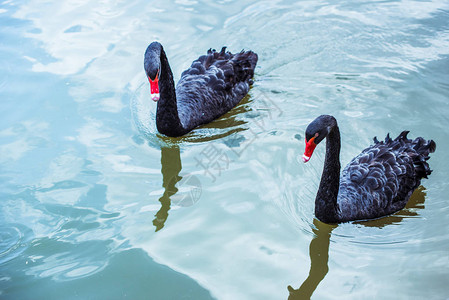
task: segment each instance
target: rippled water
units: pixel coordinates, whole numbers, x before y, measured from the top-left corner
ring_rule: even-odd
[[[448,157],[445,150],[449,145],[449,3],[445,1],[231,1],[59,1],[6,1],[0,4],[0,268],[0,299],[288,299],[329,299],[446,299],[449,294],[449,214]],[[329,226],[314,219],[313,209],[324,158],[324,147],[319,147],[307,166],[300,161],[305,127],[316,115],[332,114],[338,119],[342,136],[342,165],[371,143],[373,136],[398,135],[403,129],[411,130],[410,137],[422,136],[436,140],[437,150],[429,161],[434,172],[413,195],[406,209],[392,216],[378,220]],[[143,52],[153,39],[163,43],[176,80],[192,61],[208,49],[226,46],[233,52],[249,48],[260,54],[254,84],[247,98],[224,117],[179,139],[166,138],[156,133],[154,118],[155,107],[150,99],[143,69]]]

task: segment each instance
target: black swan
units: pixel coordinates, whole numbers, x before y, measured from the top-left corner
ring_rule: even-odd
[[[323,172],[315,201],[315,216],[321,221],[327,223],[334,223],[377,218],[391,214],[404,208],[412,193],[420,184],[422,178],[426,178],[432,173],[427,162],[430,153],[435,151],[436,145],[433,140],[426,141],[421,137],[411,140],[407,138],[408,131],[403,131],[394,141],[387,135],[385,141],[379,142],[375,136],[374,140],[375,144],[365,149],[349,163],[343,171],[340,179],[340,134],[336,119],[329,115],[321,115],[309,124],[306,130],[306,144],[303,161],[308,162],[317,144],[326,138],[326,153]]]
[[[175,90],[172,72],[162,45],[157,42],[152,42],[145,51],[144,68],[150,84],[152,100],[157,101],[156,124],[159,132],[168,136],[177,137],[185,134],[200,125],[208,123],[224,114],[238,104],[249,91],[258,57],[256,53],[249,51],[234,54],[227,52],[224,46],[220,52],[210,49],[206,55],[201,56],[192,63],[191,67],[183,72]]]

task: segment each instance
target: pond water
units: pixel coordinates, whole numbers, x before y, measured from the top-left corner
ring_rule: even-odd
[[[449,146],[449,1],[210,1],[188,0],[166,1],[5,1],[0,4],[0,299],[308,299],[398,299],[446,299],[449,295],[449,158],[446,150]],[[308,123],[322,113],[336,116],[342,135],[342,166],[371,143],[374,136],[397,135],[406,128],[411,138],[420,136],[437,141],[437,150],[429,160],[433,173],[413,195],[407,207],[395,215],[374,221],[327,225],[314,219],[314,199],[322,171],[325,147],[318,147],[312,160],[304,165],[300,158],[304,150],[304,132]],[[224,44],[233,52],[248,48],[259,54],[254,84],[248,95],[234,110],[212,123],[176,140],[162,136],[155,131],[154,108],[143,69],[143,54],[148,44],[156,39],[163,44],[176,79],[199,56],[211,48],[221,49]]]

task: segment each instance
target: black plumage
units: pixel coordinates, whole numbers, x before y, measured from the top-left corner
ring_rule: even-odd
[[[160,98],[157,103],[156,122],[158,131],[166,135],[175,137],[183,135],[200,125],[208,123],[224,114],[238,104],[249,91],[258,57],[256,53],[249,51],[244,51],[234,54],[227,51],[225,46],[220,52],[210,49],[206,55],[201,56],[192,63],[191,67],[183,72],[175,90],[172,72],[162,45],[157,42],[153,42],[148,47],[145,53],[144,66],[147,76],[152,79],[159,75],[159,82]]]
[[[307,148],[314,142],[317,144],[326,138],[326,155],[322,177],[315,201],[315,214],[318,219],[327,223],[334,223],[377,218],[391,214],[404,208],[413,192],[420,184],[422,178],[426,178],[432,173],[427,162],[430,153],[435,152],[436,146],[434,140],[426,140],[421,137],[412,140],[407,138],[408,131],[404,131],[396,138],[392,140],[388,134],[385,141],[379,141],[374,137],[374,144],[364,150],[347,165],[340,176],[340,164],[339,160],[340,144],[340,135],[338,125],[334,117],[327,115],[321,115],[308,125],[306,132],[306,154],[302,157],[306,163],[312,154],[307,152]]]

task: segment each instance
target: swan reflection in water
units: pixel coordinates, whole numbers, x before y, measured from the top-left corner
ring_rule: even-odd
[[[162,186],[164,187],[164,192],[158,201],[161,203],[161,207],[155,215],[155,219],[153,220],[153,224],[156,228],[155,232],[163,228],[168,216],[168,211],[170,210],[172,203],[181,206],[189,206],[194,204],[201,197],[201,184],[199,180],[196,176],[189,174],[180,177],[180,173],[182,169],[179,146],[161,147],[161,169],[163,180]],[[179,189],[182,189],[182,193],[179,195]]]
[[[163,228],[168,217],[168,211],[170,210],[172,203],[181,206],[189,206],[198,201],[201,195],[201,183],[195,175],[181,173],[182,167],[179,144],[187,143],[205,143],[220,139],[224,139],[224,143],[237,139],[246,139],[236,135],[247,130],[246,125],[249,121],[239,118],[243,115],[247,114],[252,110],[250,105],[252,101],[248,94],[236,107],[220,118],[208,124],[206,124],[186,135],[178,138],[171,138],[158,134],[154,135],[150,135],[149,146],[161,147],[161,173],[162,173],[164,193],[159,200],[161,207],[155,215],[153,222],[157,232]],[[178,189],[183,189],[181,194]]]
[[[271,111],[282,114],[282,111],[265,95],[263,94],[258,96],[261,107],[257,108],[252,107],[252,102],[254,101],[250,95],[246,95],[238,105],[221,117],[210,123],[206,124],[183,136],[178,138],[172,138],[158,134],[154,134],[147,130],[144,130],[149,138],[149,145],[155,147],[161,147],[161,171],[163,179],[163,184],[164,192],[159,200],[161,207],[154,217],[153,224],[157,231],[163,228],[168,217],[168,213],[174,200],[179,206],[188,206],[198,201],[201,193],[201,184],[198,178],[193,175],[180,175],[182,168],[179,145],[185,143],[205,143],[217,140],[222,140],[224,144],[230,148],[237,147],[244,143],[250,143],[254,137],[249,134],[245,135],[244,132],[248,130],[248,119],[255,119],[255,122],[264,124],[264,118],[272,118]],[[146,128],[139,118],[138,113],[134,113],[135,120],[137,128]],[[181,187],[188,189],[188,193],[183,193],[179,196],[178,188]],[[136,107],[137,104],[132,104]]]
[[[332,231],[339,226],[323,223],[315,218],[313,221],[315,228],[313,228],[314,236],[310,244],[309,253],[311,261],[311,265],[308,278],[307,278],[298,289],[294,289],[289,285],[287,288],[289,292],[288,300],[295,300],[310,299],[319,284],[325,277],[329,269],[328,264],[330,239]],[[365,226],[382,228],[388,225],[400,223],[405,218],[419,216],[417,209],[423,209],[426,195],[424,186],[419,186],[412,195],[404,209],[393,215],[374,220],[355,222],[353,223]]]
[[[311,260],[311,265],[308,278],[303,282],[299,289],[295,290],[290,286],[287,287],[290,294],[288,298],[290,300],[309,299],[319,284],[324,278],[328,271],[328,256],[331,232],[338,226],[336,225],[330,225],[322,222],[314,218],[314,224],[316,228],[312,229],[315,235],[310,244],[309,253]]]

